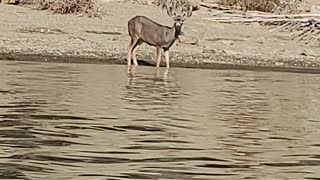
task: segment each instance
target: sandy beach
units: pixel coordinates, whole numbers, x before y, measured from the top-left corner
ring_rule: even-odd
[[[22,60],[33,61],[89,63],[109,63],[126,64],[127,50],[129,39],[127,28],[127,23],[129,19],[137,15],[144,15],[164,25],[172,26],[172,19],[158,7],[145,5],[129,2],[108,2],[104,1],[99,3],[104,14],[103,18],[90,18],[83,16],[53,14],[47,11],[39,11],[24,7],[0,4],[0,60]],[[249,25],[241,24],[227,24],[211,22],[207,20],[214,12],[204,8],[193,13],[192,17],[186,20],[183,30],[186,36],[180,39],[194,38],[198,40],[197,44],[190,44],[176,43],[171,49],[171,63],[173,67],[208,68],[212,69],[221,68],[288,71],[311,72],[320,73],[320,47],[312,47],[290,39],[290,33],[271,31],[275,27],[258,25],[254,23]],[[139,63],[145,65],[155,65],[155,48],[142,44],[137,51]]]

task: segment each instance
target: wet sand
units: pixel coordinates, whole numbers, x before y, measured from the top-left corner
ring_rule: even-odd
[[[126,64],[127,48],[129,41],[127,30],[127,21],[137,15],[145,15],[162,24],[172,26],[172,20],[158,7],[134,4],[129,2],[100,2],[102,10],[106,15],[102,18],[91,18],[72,15],[63,15],[55,14],[45,11],[38,11],[27,8],[0,4],[0,60],[17,60],[76,63],[95,63]],[[302,43],[291,40],[289,33],[269,31],[275,27],[261,26],[257,24],[246,25],[214,23],[204,19],[210,17],[214,12],[204,8],[193,13],[193,16],[186,21],[183,30],[187,37],[194,37],[198,39],[198,45],[192,45],[177,43],[171,48],[171,63],[173,67],[209,68],[216,69],[243,69],[307,72],[320,73],[320,47],[310,47]],[[141,65],[155,65],[155,48],[143,44],[136,52]]]

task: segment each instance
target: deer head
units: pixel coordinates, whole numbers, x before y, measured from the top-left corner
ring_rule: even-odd
[[[172,0],[171,2],[167,2],[162,6],[167,10],[167,14],[171,17],[172,17],[174,21],[174,25],[177,31],[180,33],[181,31],[182,26],[186,18],[191,16],[192,14],[192,5],[189,3],[185,1],[183,2],[180,0],[181,1]]]

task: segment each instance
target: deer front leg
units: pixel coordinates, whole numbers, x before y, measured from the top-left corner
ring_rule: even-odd
[[[131,65],[131,59],[133,44],[133,40],[132,38],[128,48],[128,52],[127,63],[129,69]]]
[[[131,46],[129,46],[128,53],[127,61],[128,69],[131,65]]]
[[[133,62],[135,66],[138,66],[138,64],[136,56],[136,49],[138,48],[135,48],[132,52],[132,57],[133,55],[132,59],[133,57]]]
[[[136,51],[138,47],[142,42],[141,39],[137,39],[137,40],[134,45],[132,50],[133,62],[135,66],[138,66],[138,63],[136,55]]]
[[[164,49],[164,52],[166,64],[166,68],[170,68],[169,61],[169,49]]]
[[[157,53],[156,66],[158,69],[160,67],[161,57],[161,48],[159,47],[157,47]]]

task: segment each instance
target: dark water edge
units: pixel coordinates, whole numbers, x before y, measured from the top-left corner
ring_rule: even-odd
[[[290,65],[290,60],[288,60],[284,64],[281,60],[282,65],[273,65],[276,63],[265,62],[262,64],[256,65],[252,65],[245,62],[242,64],[236,63],[232,63],[231,57],[227,57],[228,60],[212,62],[204,62],[200,61],[198,57],[195,57],[195,60],[184,61],[182,56],[178,60],[174,60],[170,62],[171,67],[184,68],[208,69],[231,70],[240,70],[259,71],[282,72],[306,73],[311,74],[320,74],[320,62],[315,62],[317,63],[307,61],[302,63],[296,64],[297,60],[292,60],[292,65]],[[63,56],[56,55],[36,54],[10,53],[2,53],[0,56],[0,60],[11,61],[22,61],[37,62],[60,63],[67,63],[100,64],[119,64],[126,65],[126,54],[124,53],[116,55],[110,55],[104,58],[99,56],[96,57],[78,56],[67,55]],[[139,65],[146,66],[155,66],[155,62],[146,60],[139,59]],[[248,58],[245,61],[247,60],[251,62],[254,61],[258,62],[262,61],[258,59],[256,60]],[[144,58],[148,59],[152,59],[151,55],[145,55]],[[234,62],[241,61],[241,58],[235,58]],[[166,65],[162,61],[162,66]],[[213,59],[210,56],[209,59]],[[224,57],[218,57],[219,59]],[[280,60],[274,60],[277,62]]]

